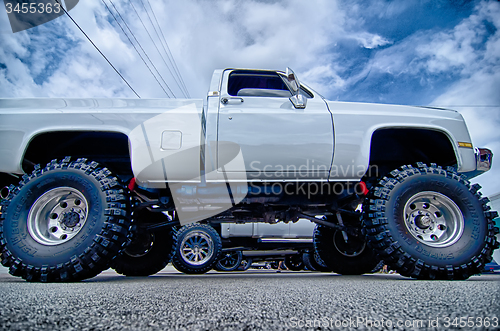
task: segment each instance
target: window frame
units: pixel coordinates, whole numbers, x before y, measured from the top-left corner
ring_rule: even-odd
[[[229,93],[229,83],[231,76],[234,72],[242,73],[249,73],[253,74],[257,76],[262,75],[271,75],[273,76],[277,75],[282,81],[284,85],[290,93],[290,97],[294,95],[289,83],[286,77],[284,72],[280,71],[269,70],[249,69],[235,69],[232,68],[224,70],[221,79],[221,94],[226,94],[232,97],[271,97],[269,96],[249,96],[243,96],[233,95]],[[299,90],[302,95],[308,99],[312,99],[315,98],[315,94],[311,90],[305,86],[301,84]],[[285,98],[284,96],[276,96],[274,97]],[[271,89],[267,89],[263,88],[263,90],[273,90]]]

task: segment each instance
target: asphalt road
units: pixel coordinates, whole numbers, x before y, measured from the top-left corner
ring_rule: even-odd
[[[29,283],[0,271],[0,330],[7,330],[251,330],[320,329],[393,330],[445,330],[453,328],[453,323],[460,325],[460,317],[464,318],[462,322],[473,323],[474,327],[465,329],[500,329],[500,275],[488,275],[476,276],[466,281],[419,281],[407,279],[400,276],[379,274],[359,276],[341,276],[333,274],[302,272],[249,271],[242,273],[211,273],[194,276],[181,274],[168,267],[158,274],[147,278],[122,277],[109,270],[92,279],[78,283],[51,284]]]

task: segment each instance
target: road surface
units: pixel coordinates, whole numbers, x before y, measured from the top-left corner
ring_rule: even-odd
[[[418,281],[391,274],[378,274],[359,276],[340,276],[335,274],[306,272],[287,272],[277,273],[271,270],[258,270],[239,273],[223,273],[213,272],[203,275],[186,275],[179,273],[169,266],[157,275],[145,278],[120,276],[109,270],[92,279],[77,283],[51,284],[29,283],[0,271],[0,330],[7,330],[278,330],[334,329],[379,330],[447,330],[463,321],[475,327],[463,329],[498,329],[500,314],[500,275],[487,275],[475,276],[466,281]]]

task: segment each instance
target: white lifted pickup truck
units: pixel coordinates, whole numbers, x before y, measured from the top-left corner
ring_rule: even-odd
[[[293,71],[226,69],[215,71],[206,100],[122,99],[0,99],[0,167],[3,199],[0,219],[0,246],[2,263],[12,274],[30,281],[72,281],[93,277],[110,266],[123,275],[150,275],[162,269],[170,261],[185,273],[202,273],[211,269],[224,251],[228,251],[220,237],[221,224],[253,222],[294,222],[305,218],[317,223],[314,235],[314,250],[330,270],[343,274],[360,274],[369,272],[382,260],[403,275],[420,279],[464,279],[480,271],[499,245],[495,236],[498,232],[492,220],[496,215],[478,191],[479,185],[471,185],[468,179],[490,169],[492,158],[491,150],[474,148],[463,117],[456,111],[423,107],[337,102],[328,101],[307,86],[301,85]]]

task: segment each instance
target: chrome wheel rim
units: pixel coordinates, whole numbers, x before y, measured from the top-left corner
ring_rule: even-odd
[[[462,236],[464,229],[464,217],[459,207],[449,198],[441,193],[428,191],[415,194],[409,199],[404,208],[405,225],[411,235],[417,240],[422,243],[432,247],[449,247],[458,241]]]
[[[214,244],[210,237],[205,232],[199,231],[193,231],[188,234],[182,241],[180,246],[182,259],[187,263],[191,265],[201,265],[205,263],[210,260],[214,253]]]
[[[48,191],[37,199],[30,209],[27,220],[28,230],[31,237],[37,242],[43,245],[53,246],[63,244],[71,240],[80,232],[87,220],[88,202],[82,193],[75,189],[70,187],[59,187]]]

